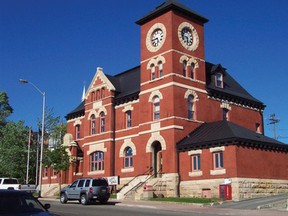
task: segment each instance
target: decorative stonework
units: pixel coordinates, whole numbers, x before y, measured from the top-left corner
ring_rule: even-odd
[[[189,95],[193,95],[194,99],[194,101],[199,101],[199,98],[197,94],[194,90],[188,89],[185,93],[184,98],[187,99]]]
[[[147,145],[146,146],[146,153],[148,153],[152,152],[152,144],[156,141],[157,141],[161,144],[161,148],[162,150],[166,150],[166,142],[164,138],[160,135],[160,132],[154,132],[148,141]]]
[[[156,90],[151,93],[148,101],[152,103],[153,102],[153,98],[156,96],[158,96],[160,100],[163,99],[163,96],[159,90]]]
[[[151,52],[155,52],[159,50],[163,45],[165,43],[166,35],[166,29],[164,25],[165,24],[159,23],[157,23],[153,25],[149,30],[146,36],[146,45],[147,49]],[[157,30],[158,30],[158,29],[162,31],[163,35],[162,41],[160,42],[158,46],[154,46],[152,43],[151,38],[153,33]]]
[[[107,147],[106,149],[104,143],[98,143],[96,144],[90,144],[89,146],[89,150],[87,151],[87,155],[89,155],[94,152],[97,151],[107,152]]]
[[[199,44],[199,37],[197,32],[193,25],[187,22],[184,22],[180,24],[178,28],[178,36],[179,40],[183,47],[190,51],[194,51],[198,48]],[[191,44],[187,43],[187,42],[183,36],[183,31],[184,29],[188,29],[190,31],[189,35],[190,34],[192,39],[192,43]]]
[[[133,109],[134,109],[132,105],[130,104],[131,105],[126,105],[122,111],[124,113],[126,113],[128,111],[133,111]]]
[[[217,147],[211,148],[209,149],[212,154],[212,152],[225,151],[225,146],[220,146],[222,147]]]
[[[121,147],[119,152],[119,156],[121,159],[121,157],[123,158],[125,156],[124,153],[125,148],[130,147],[132,150],[132,154],[135,155],[136,155],[136,149],[135,144],[130,140],[132,139],[125,139],[124,142]]]
[[[224,109],[231,110],[231,105],[230,107],[229,103],[225,102],[222,102],[220,106],[220,108]]]

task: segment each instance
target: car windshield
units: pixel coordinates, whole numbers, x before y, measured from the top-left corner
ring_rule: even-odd
[[[31,195],[24,193],[1,193],[0,191],[0,214],[5,214],[10,213],[8,214],[25,213],[31,213],[46,212],[46,211],[43,207],[38,200]]]
[[[104,179],[94,179],[92,183],[92,186],[108,186],[108,184],[106,180]]]

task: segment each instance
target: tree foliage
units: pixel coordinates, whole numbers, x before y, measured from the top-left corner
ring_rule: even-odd
[[[64,171],[68,170],[70,165],[70,158],[66,150],[66,147],[62,146],[60,146],[52,150],[46,150],[45,155],[43,161],[44,166],[50,167],[54,168],[52,169],[57,172],[57,173],[63,170]]]
[[[6,124],[7,120],[7,118],[12,112],[13,114],[13,110],[12,108],[9,104],[9,99],[6,93],[7,92],[0,92],[0,127],[2,127]],[[1,138],[1,133],[0,136]]]
[[[17,178],[22,182],[24,182],[26,178],[27,151],[28,142],[29,136],[29,127],[25,126],[23,121],[19,121],[18,123],[8,122],[4,127],[0,128],[0,130],[3,136],[0,140],[0,153],[1,151],[0,158],[0,176],[5,176]],[[35,154],[31,154],[30,161],[29,171],[30,175],[35,177],[36,151],[36,145],[31,145],[30,152],[33,152]]]

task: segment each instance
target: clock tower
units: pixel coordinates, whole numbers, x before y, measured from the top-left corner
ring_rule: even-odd
[[[176,75],[188,77],[200,81],[205,82],[205,67],[204,36],[204,24],[209,20],[175,0],[168,0],[151,12],[136,22],[141,26],[141,86],[142,86],[153,80],[170,75]]]
[[[188,134],[192,130],[199,126],[199,121],[194,121],[195,119],[190,118],[194,108],[187,105],[189,99],[191,105],[194,99],[207,98],[206,91],[204,40],[204,25],[208,20],[175,0],[168,0],[151,12],[136,22],[141,28],[141,44],[140,85],[139,102],[140,106],[139,111],[139,131],[145,131],[140,133],[139,140],[144,143],[146,142],[146,153],[150,153],[151,166],[155,172],[160,170],[165,173],[177,173],[177,156],[175,150],[175,146],[177,142]],[[171,181],[176,183],[177,175],[172,177]],[[188,118],[187,110],[191,111]]]

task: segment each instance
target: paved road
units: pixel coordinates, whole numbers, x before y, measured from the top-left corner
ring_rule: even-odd
[[[260,210],[256,210],[257,206],[268,202],[272,202],[288,198],[288,195],[278,196],[235,202],[225,202],[224,204],[216,206],[204,206],[192,204],[187,204],[164,202],[148,201],[110,200],[108,205],[98,205],[100,204],[83,206],[77,202],[70,202],[64,205],[60,204],[59,200],[51,200],[43,199],[42,203],[50,202],[52,206],[51,211],[52,213],[56,213],[62,216],[87,215],[85,216],[96,215],[128,216],[138,215],[137,216],[153,215],[186,216],[186,215],[193,216],[242,216],[288,216],[288,212],[268,209]]]

